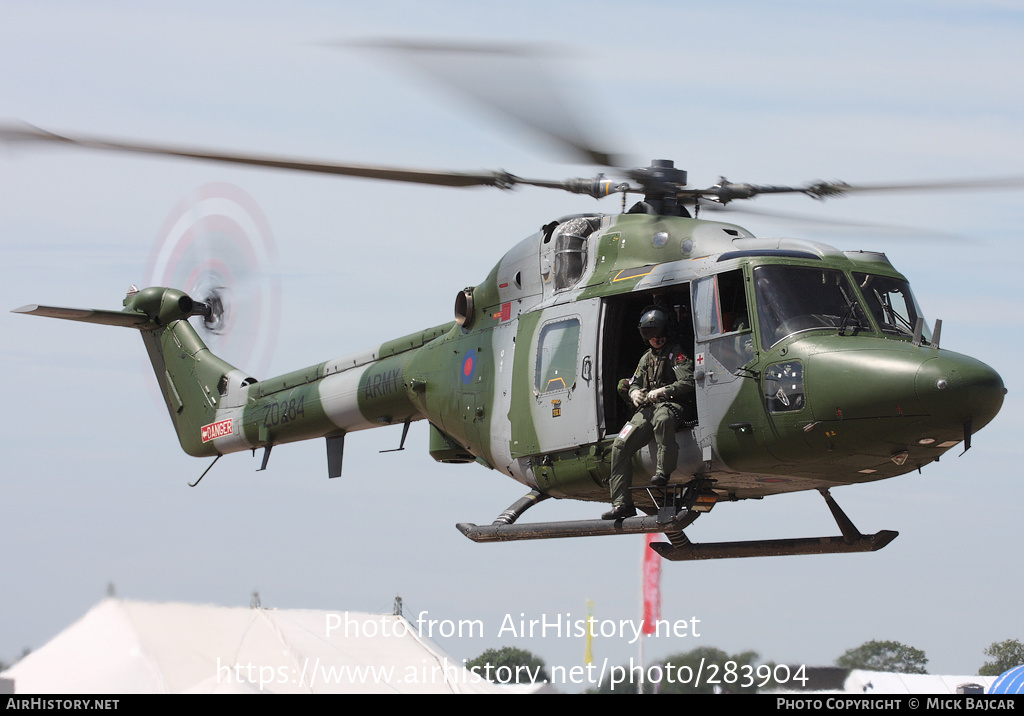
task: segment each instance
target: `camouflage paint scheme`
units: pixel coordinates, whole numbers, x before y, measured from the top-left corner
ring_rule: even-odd
[[[910,334],[883,330],[866,294],[855,295],[841,327],[819,325],[798,330],[769,345],[761,330],[769,311],[755,289],[756,272],[772,265],[840,272],[855,286],[854,272],[904,281],[882,254],[842,252],[822,244],[786,239],[759,239],[736,225],[685,218],[639,214],[583,216],[591,232],[559,255],[559,230],[579,217],[553,222],[511,249],[480,284],[463,292],[459,320],[396,339],[371,350],[258,382],[211,354],[188,321],[192,301],[175,289],[148,288],[124,299],[124,312],[25,307],[21,312],[140,328],[183,450],[192,456],[206,457],[315,438],[334,438],[355,431],[425,419],[430,423],[430,455],[442,462],[479,462],[549,496],[607,502],[611,441],[629,415],[615,395],[615,384],[633,368],[642,346],[635,328],[642,307],[658,296],[692,307],[695,324],[707,323],[700,286],[718,289],[730,277],[750,313],[744,323],[711,335],[693,334],[698,424],[676,433],[681,455],[672,482],[706,479],[722,501],[884,479],[921,468],[989,422],[1000,408],[1005,390],[998,374],[977,360],[913,340]],[[635,485],[645,485],[654,471],[654,443],[634,457]],[[577,272],[559,285],[559,267],[578,265]]]

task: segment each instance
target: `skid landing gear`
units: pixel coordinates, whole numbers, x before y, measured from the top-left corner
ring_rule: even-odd
[[[876,551],[883,548],[899,535],[896,531],[884,530],[868,535],[861,534],[841,509],[825,488],[821,492],[841,531],[843,536],[711,543],[691,543],[682,530],[665,531],[670,543],[654,543],[649,546],[664,558],[673,561],[682,561],[750,557],[845,553]]]
[[[529,508],[548,497],[535,489],[505,510],[491,525],[481,526],[470,523],[460,523],[455,526],[466,536],[476,542],[508,541],[627,534],[638,534],[679,532],[700,515],[702,510],[694,505],[693,491],[682,485],[669,485],[662,488],[635,488],[648,491],[658,508],[657,515],[638,516],[615,520],[602,519],[535,523],[519,525],[514,522]]]
[[[472,523],[460,523],[456,525],[460,532],[475,542],[487,542],[665,532],[669,543],[653,543],[649,546],[665,559],[679,561],[749,557],[865,552],[880,550],[899,535],[896,531],[885,530],[869,535],[861,534],[826,490],[820,490],[840,529],[843,536],[735,542],[706,543],[702,544],[690,542],[683,532],[699,515],[714,507],[714,495],[708,490],[701,490],[699,481],[688,485],[670,485],[663,488],[637,488],[648,490],[658,509],[657,515],[638,516],[617,520],[588,520],[516,524],[516,520],[528,509],[548,497],[535,489],[505,510],[491,525],[479,526]]]

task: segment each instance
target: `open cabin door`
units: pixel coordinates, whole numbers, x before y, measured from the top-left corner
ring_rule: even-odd
[[[663,287],[655,291],[629,292],[604,299],[601,369],[602,392],[601,396],[602,420],[606,436],[615,436],[637,411],[618,391],[618,382],[623,379],[629,380],[634,374],[641,358],[650,347],[643,339],[638,330],[639,319],[647,309],[656,306],[665,310],[671,317],[670,339],[680,344],[684,352],[693,357],[694,335],[690,308],[691,300],[689,283],[681,283]]]
[[[600,298],[560,305],[520,317],[516,341],[515,368],[512,385],[513,392],[509,417],[511,425],[511,452],[513,457],[551,453],[597,442],[602,434],[598,408],[599,394],[598,359],[599,331],[602,308]]]

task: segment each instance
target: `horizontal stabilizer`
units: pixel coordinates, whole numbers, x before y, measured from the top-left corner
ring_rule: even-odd
[[[708,543],[692,543],[680,532],[669,536],[673,543],[653,543],[649,546],[665,559],[672,561],[683,561],[753,557],[870,552],[880,550],[898,536],[897,531],[883,530],[871,535],[862,535],[850,541],[841,536],[827,537]]]
[[[61,307],[41,306],[32,304],[15,309],[11,312],[99,324],[141,329],[156,327],[147,315],[135,312],[130,312],[94,309],[81,309]]]

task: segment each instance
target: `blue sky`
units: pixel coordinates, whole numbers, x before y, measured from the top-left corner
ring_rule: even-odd
[[[373,37],[405,37],[553,43],[568,49],[562,72],[569,102],[608,145],[637,159],[673,158],[698,186],[718,179],[783,184],[813,180],[902,181],[1013,175],[1024,163],[1024,6],[1011,2],[703,3],[524,2],[513,7],[440,1],[433,3],[177,3],[161,6],[127,3],[0,2],[0,116],[52,129],[343,161],[455,169],[503,169],[529,177],[589,176],[594,168],[557,163],[545,143],[454,100],[436,87],[362,53],[325,47],[327,41]],[[598,618],[635,619],[639,613],[640,541],[605,538],[510,545],[474,545],[455,531],[456,521],[487,522],[524,492],[522,486],[476,466],[440,466],[428,458],[426,425],[413,425],[406,452],[377,454],[398,444],[399,427],[350,436],[342,479],[327,481],[322,443],[282,446],[258,475],[259,459],[239,454],[220,462],[197,489],[186,487],[207,465],[181,454],[163,407],[155,403],[141,341],[128,331],[43,321],[0,312],[0,349],[8,387],[0,441],[6,463],[0,486],[0,660],[40,646],[102,598],[109,582],[126,598],[244,605],[256,589],[267,606],[387,612],[398,593],[410,610],[445,619],[482,619],[488,636],[440,641],[453,656],[466,659],[507,641],[492,637],[506,616],[583,615],[591,598]],[[816,238],[845,249],[883,250],[909,278],[929,319],[943,318],[943,347],[976,356],[999,370],[1010,391],[1002,412],[967,452],[913,475],[832,493],[861,530],[898,529],[901,537],[877,554],[664,564],[664,617],[701,620],[701,637],[648,642],[648,659],[699,646],[755,651],[775,662],[825,664],[868,639],[895,639],[926,651],[931,673],[975,673],[990,642],[1024,636],[1018,617],[1021,577],[1005,567],[1007,546],[1019,541],[1022,496],[1015,427],[1020,424],[1023,194],[1007,191],[859,197],[821,203],[801,197],[761,197],[753,207],[902,227],[856,230],[738,215],[734,220],[760,235]],[[528,188],[513,193],[406,186],[96,153],[0,148],[0,307],[30,303],[117,308],[129,283],[142,283],[149,252],[177,202],[209,182],[230,182],[250,195],[268,219],[278,248],[283,301],[270,372],[279,374],[448,320],[455,292],[482,280],[508,247],[558,216],[597,209],[614,214],[619,204]],[[836,529],[820,496],[812,493],[719,507],[691,528],[694,541],[825,535]],[[515,640],[553,664],[576,665],[584,652],[579,639]],[[549,501],[530,515],[537,520],[592,517],[597,506]],[[621,639],[597,642],[594,655],[619,665],[637,652]]]

